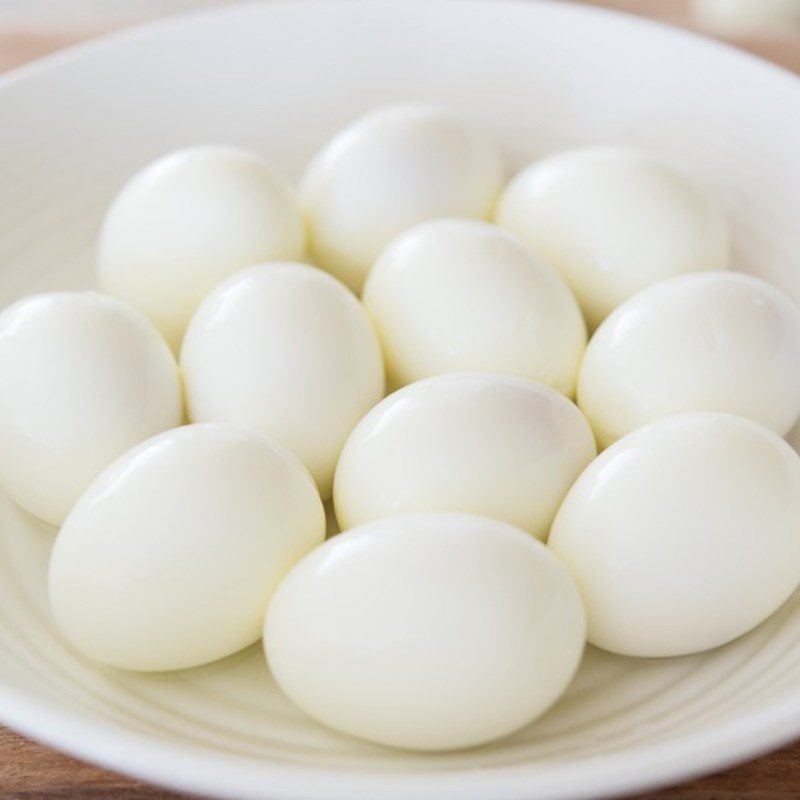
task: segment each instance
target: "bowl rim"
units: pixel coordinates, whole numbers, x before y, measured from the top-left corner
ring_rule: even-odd
[[[618,796],[661,787],[722,769],[780,747],[800,735],[800,698],[780,697],[707,730],[650,744],[630,747],[622,752],[570,763],[567,777],[563,765],[530,762],[518,765],[457,770],[355,770],[260,761],[181,742],[166,746],[143,734],[120,729],[117,725],[89,721],[65,710],[55,709],[31,691],[11,688],[0,681],[0,723],[53,748],[111,770],[176,790],[204,796],[216,795],[243,800],[306,800],[314,795],[334,800],[405,800],[435,796],[439,800],[528,800],[532,796],[561,800]],[[725,43],[664,23],[605,8],[557,0],[410,0],[371,0],[368,6],[435,5],[463,8],[490,5],[501,12],[513,8],[609,21],[715,54],[716,58],[760,72],[766,80],[782,82],[791,91],[800,92],[800,78],[786,69]],[[246,2],[169,15],[71,45],[0,75],[0,95],[8,88],[46,75],[74,62],[88,61],[113,51],[118,44],[144,38],[204,20],[298,6],[340,6],[351,10],[368,5],[361,0],[250,0]]]
[[[355,8],[362,4],[357,0],[242,0],[229,5],[213,6],[194,10],[171,12],[157,18],[125,26],[119,29],[93,35],[26,62],[0,73],[0,91],[17,82],[33,78],[74,61],[92,58],[127,41],[159,34],[184,25],[218,17],[245,15],[258,10],[296,7],[300,5],[325,7],[336,6]],[[787,67],[767,60],[726,41],[708,36],[698,31],[680,27],[668,21],[645,17],[630,12],[587,3],[582,0],[536,0],[535,4],[527,0],[370,0],[371,7],[425,6],[484,7],[490,5],[496,8],[546,8],[548,13],[558,13],[568,16],[602,19],[640,29],[678,41],[684,41],[740,63],[749,62],[750,67],[792,84],[798,84],[800,77]]]
[[[596,800],[655,789],[694,778],[760,755],[787,743],[800,732],[800,698],[792,703],[776,702],[705,732],[691,733],[680,740],[628,748],[622,753],[590,759],[569,766],[569,778],[565,778],[563,765],[528,764],[465,770],[364,771],[261,762],[256,766],[251,759],[218,753],[207,748],[177,743],[167,747],[142,734],[80,719],[65,711],[56,711],[31,693],[11,690],[0,684],[0,715],[3,723],[20,733],[66,753],[114,771],[178,791],[245,800],[308,800],[315,786],[322,790],[319,795],[334,800],[404,800],[435,797],[439,800],[528,800],[532,797],[551,800]]]

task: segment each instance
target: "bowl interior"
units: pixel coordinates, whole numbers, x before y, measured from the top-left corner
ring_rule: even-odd
[[[365,3],[348,1],[249,5],[171,21],[63,54],[0,81],[0,303],[33,291],[90,284],[93,244],[104,207],[126,176],[153,157],[175,147],[202,142],[235,143],[261,151],[294,179],[311,153],[341,125],[371,106],[393,101],[428,100],[449,106],[503,145],[511,170],[551,149],[583,143],[629,144],[649,148],[685,171],[721,200],[733,225],[736,268],[765,276],[800,300],[800,81],[756,60],[688,35],[613,14],[548,2]],[[334,734],[303,717],[275,688],[257,646],[211,666],[176,674],[139,675],[103,669],[74,655],[53,632],[43,578],[54,533],[0,497],[0,720],[86,758],[180,788],[234,797],[460,797],[598,796],[679,778],[764,749],[800,732],[800,598],[796,596],[759,629],[725,647],[703,655],[667,660],[633,660],[589,650],[576,682],[555,708],[525,731],[491,746],[454,754],[426,755],[389,751]]]

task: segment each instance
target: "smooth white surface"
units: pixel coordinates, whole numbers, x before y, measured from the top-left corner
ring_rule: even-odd
[[[596,645],[624,655],[652,657],[682,655],[716,647],[741,635],[770,616],[800,584],[800,457],[782,438],[756,423],[726,414],[698,413],[669,417],[633,433],[614,444],[585,470],[567,495],[555,519],[548,544],[563,561],[579,585],[587,612],[589,641]]]
[[[573,403],[549,387],[522,379],[503,375],[461,373],[438,376],[407,386],[380,402],[356,427],[346,442],[337,466],[334,488],[334,504],[338,523],[344,530],[371,520],[402,513],[431,511],[472,513],[503,520],[544,540],[560,503],[577,476],[596,454],[595,440],[586,420]]]
[[[503,183],[504,171],[500,153],[490,141],[442,107],[410,104],[382,107],[352,122],[329,142],[310,164],[303,177],[301,199],[308,225],[311,253],[316,263],[334,274],[358,293],[381,250],[401,232],[424,220],[445,216],[488,217]]]
[[[181,423],[183,410],[181,388],[175,360],[163,340],[144,317],[118,301],[89,291],[36,294],[5,309],[0,316],[0,484],[8,494],[34,515],[53,524],[60,524],[89,483],[123,452],[156,433]]]
[[[516,234],[548,263],[557,268],[575,292],[590,328],[594,329],[621,302],[647,286],[672,276],[702,270],[721,269],[729,267],[728,227],[718,207],[679,173],[647,154],[621,148],[596,147],[567,150],[534,163],[514,177],[499,199],[496,221]]]
[[[394,240],[375,263],[364,290],[363,301],[374,322],[384,350],[389,385],[396,388],[435,374],[464,371],[492,371],[537,380],[568,396],[573,395],[579,363],[586,343],[586,329],[575,299],[557,273],[534,256],[515,237],[496,226],[478,220],[444,219],[419,224]]]
[[[152,319],[177,353],[187,322],[205,294],[224,278],[240,268],[271,259],[295,259],[304,253],[304,233],[298,207],[288,184],[262,158],[244,150],[220,146],[197,146],[167,154],[138,172],[119,192],[104,219],[98,246],[98,281],[104,290],[135,306]]]
[[[49,588],[54,617],[61,632],[81,653],[111,666],[146,671],[184,669],[227,656],[258,640],[268,600],[284,574],[301,557],[324,539],[325,519],[322,505],[310,476],[292,455],[260,436],[228,426],[194,425],[167,431],[134,448],[101,474],[79,501],[60,530],[50,563]]]
[[[592,337],[582,363],[578,386],[578,404],[591,423],[601,448],[647,423],[672,414],[694,411],[719,411],[743,416],[764,424],[782,436],[788,433],[800,414],[800,310],[787,295],[758,278],[729,272],[711,272],[670,279],[650,288],[627,301],[609,316]]]
[[[268,609],[263,642],[272,674],[289,697],[314,718],[344,732],[390,746],[420,750],[446,750],[473,746],[507,735],[537,717],[559,697],[575,673],[584,648],[586,624],[579,594],[564,568],[543,545],[507,523],[470,515],[433,513],[407,515],[374,521],[337,536],[297,564],[278,588]]]
[[[0,80],[0,303],[33,291],[88,284],[98,222],[116,190],[139,166],[170,150],[201,141],[228,142],[258,151],[296,178],[310,155],[347,122],[378,104],[416,99],[447,106],[498,142],[515,170],[544,153],[582,144],[621,144],[652,149],[721,199],[731,223],[736,265],[773,281],[800,299],[800,236],[800,89],[796,78],[735,51],[672,29],[568,3],[528,2],[326,2],[262,3],[168,23],[74,50]],[[371,747],[318,726],[294,708],[269,679],[257,646],[213,666],[157,676],[104,670],[74,654],[55,634],[46,601],[45,572],[52,535],[0,495],[0,717],[6,723],[84,758],[182,790],[230,798],[285,800],[507,800],[600,798],[679,780],[765,751],[800,735],[800,595],[746,637],[700,656],[636,661],[589,648],[576,680],[552,710],[512,738],[473,750],[430,756]]]
[[[318,269],[302,264],[273,262],[240,272],[214,290],[203,302],[187,330],[180,361],[185,383],[190,419],[199,422],[230,422],[251,427],[275,439],[293,452],[311,472],[324,498],[330,497],[334,468],[345,440],[360,418],[382,398],[384,389],[383,362],[376,334],[362,305],[342,284]]]

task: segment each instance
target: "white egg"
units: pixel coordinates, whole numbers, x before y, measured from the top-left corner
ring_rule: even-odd
[[[315,261],[359,293],[375,259],[390,240],[414,224],[440,216],[487,217],[491,212],[505,175],[499,153],[478,134],[441,109],[420,105],[400,105],[379,109],[353,122],[333,139],[310,164],[301,186],[301,200],[308,222],[311,251]]]
[[[728,266],[729,252],[727,225],[717,206],[677,172],[644,154],[620,148],[594,147],[563,152],[532,164],[511,181],[500,200],[496,216],[498,223],[517,234],[527,245],[560,271],[576,294],[590,328],[594,329],[615,307],[641,289],[671,276],[704,270],[722,269]]]
[[[75,648],[85,655],[115,667],[146,671],[171,670],[199,665],[228,655],[260,639],[265,610],[276,585],[296,560],[324,539],[325,515],[311,478],[291,453],[258,435],[228,426],[195,425],[164,432],[133,449],[107,469],[84,494],[61,529],[52,554],[49,577],[50,600],[58,627]]]
[[[271,436],[292,451],[308,468],[325,498],[330,496],[334,468],[347,436],[365,412],[384,396],[383,364],[379,343],[365,310],[348,289],[323,271],[303,264],[276,262],[242,271],[215,289],[201,305],[188,328],[181,355],[190,418],[194,421],[230,422],[251,427]]]
[[[586,343],[586,330],[577,304],[561,277],[531,254],[514,236],[495,226],[475,220],[445,219],[422,223],[399,237],[383,252],[370,275],[362,298],[375,324],[384,349],[389,383],[394,388],[437,374],[462,371],[498,372],[536,380],[566,395],[573,395],[578,368]]]
[[[442,511],[475,513],[508,522],[543,540],[560,503],[579,473],[597,455],[594,439],[588,423],[574,404],[551,388],[523,379],[501,375],[460,373],[434,377],[407,386],[379,403],[355,428],[346,443],[337,466],[334,488],[335,512],[342,529],[375,519],[407,512]]]
[[[592,425],[601,448],[644,424],[672,414],[693,411],[717,411],[745,416],[765,425],[781,435],[786,434],[800,415],[800,312],[792,300],[778,289],[757,278],[732,272],[713,272],[675,277],[641,292],[614,311],[598,329],[588,345],[581,369],[578,387],[578,403]]]
[[[800,458],[785,441],[766,428],[743,418],[714,413],[694,413],[666,418],[626,436],[600,455],[581,475],[565,499],[554,522],[548,544],[570,570],[581,591],[586,609],[589,641],[602,648],[625,655],[650,657],[683,655],[716,647],[740,636],[767,618],[791,595],[800,580]]]
[[[98,247],[98,280],[103,290],[126,301],[147,315],[156,325],[176,352],[190,317],[207,292],[234,271],[270,259],[295,259],[303,256],[305,236],[299,208],[288,184],[261,158],[243,150],[219,146],[203,146],[177,151],[157,160],[135,175],[116,197],[104,220]]]
[[[174,357],[154,327],[139,313],[115,299],[91,292],[62,292],[33,295],[10,306],[0,316],[0,472],[0,483],[13,500],[36,516],[58,526],[86,487],[104,468],[126,450],[158,432],[182,423],[183,408],[180,381]]]
[[[473,746],[504,736],[531,722],[560,697],[576,670],[584,647],[585,622],[580,598],[565,569],[540,542],[506,523],[462,514],[423,514],[394,517],[372,522],[335,537],[299,562],[280,585],[269,607],[265,628],[265,649],[273,677],[292,700],[313,718],[345,733],[391,746],[421,750],[443,750]]]

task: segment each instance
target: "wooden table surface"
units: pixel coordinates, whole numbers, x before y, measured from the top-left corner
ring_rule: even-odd
[[[98,768],[63,755],[0,727],[0,800],[180,800],[180,796]],[[640,796],[640,800],[800,800],[800,742],[741,766],[687,784]],[[0,1],[0,71],[93,35],[110,26],[108,20],[101,20],[95,29],[61,31],[51,26],[4,26]],[[675,24],[694,27],[688,14],[685,0],[585,0],[595,5],[609,6],[645,14]],[[775,38],[753,38],[735,43],[800,73],[800,35]]]

